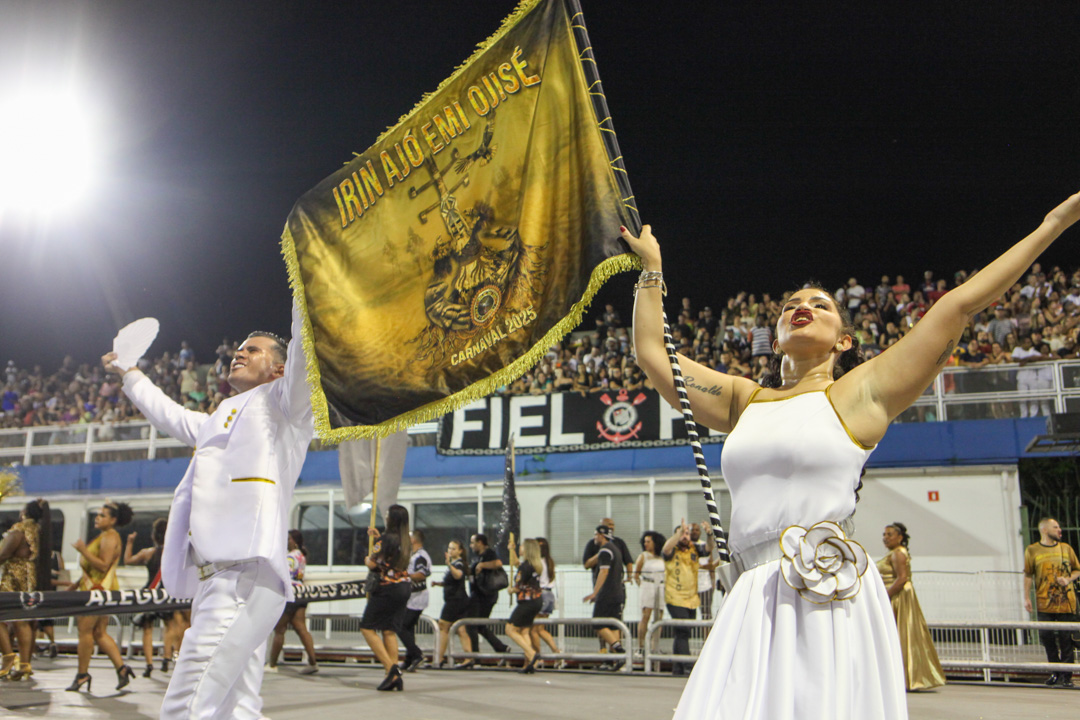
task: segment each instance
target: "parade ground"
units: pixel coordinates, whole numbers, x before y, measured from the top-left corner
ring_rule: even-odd
[[[300,665],[282,665],[276,674],[267,674],[263,688],[265,714],[273,720],[334,720],[338,718],[379,717],[401,720],[470,720],[513,717],[517,720],[594,720],[604,718],[663,720],[670,718],[685,681],[670,677],[587,672],[542,672],[527,677],[512,670],[422,671],[405,675],[406,691],[389,693],[374,691],[383,674],[373,666],[325,665],[317,676],[299,676]],[[94,718],[124,720],[157,718],[169,675],[155,670],[152,679],[137,678],[123,691],[115,692],[116,674],[107,660],[95,659],[92,664],[93,693],[65,692],[75,673],[75,658],[61,656],[55,660],[38,660],[31,681],[0,683],[0,718]],[[1080,703],[1080,692],[1031,685],[958,683],[930,692],[908,694],[911,720],[1032,720],[1075,716]]]

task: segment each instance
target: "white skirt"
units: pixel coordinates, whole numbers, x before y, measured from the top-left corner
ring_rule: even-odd
[[[871,563],[864,574],[859,594],[850,600],[818,605],[803,599],[782,579],[779,560],[756,567],[743,574],[726,598],[686,686],[674,716],[678,720],[904,720],[908,717],[899,637],[889,599],[877,568]]]

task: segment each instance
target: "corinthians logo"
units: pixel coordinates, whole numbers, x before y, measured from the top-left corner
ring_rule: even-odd
[[[602,393],[599,398],[601,402],[608,406],[603,415],[601,420],[596,423],[597,430],[602,437],[613,443],[620,443],[637,437],[643,426],[636,406],[646,401],[647,397],[644,393],[638,393],[631,401],[627,390],[621,388],[613,401],[609,393]]]
[[[29,610],[35,608],[44,602],[44,594],[38,590],[34,592],[19,592],[19,599],[21,607],[25,610]]]

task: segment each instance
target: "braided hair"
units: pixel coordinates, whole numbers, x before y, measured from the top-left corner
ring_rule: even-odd
[[[830,293],[818,283],[812,282],[799,289],[814,289],[819,290],[828,297],[841,320],[841,334],[850,336],[852,344],[850,348],[842,352],[836,360],[833,367],[833,379],[837,380],[855,367],[865,362],[850,314],[847,308],[837,303]],[[762,375],[761,386],[768,388],[779,388],[782,383],[781,371],[782,361],[782,353],[773,353],[769,358],[767,372]],[[781,306],[788,300],[795,291],[788,291],[781,299]]]
[[[23,511],[26,517],[32,519],[38,524],[38,553],[35,563],[35,579],[36,589],[40,591],[52,590],[52,577],[51,573],[52,545],[51,511],[48,501],[40,498],[28,502]]]
[[[887,527],[890,527],[897,531],[901,536],[901,545],[906,548],[909,546],[910,536],[905,525],[899,522],[893,522]]]

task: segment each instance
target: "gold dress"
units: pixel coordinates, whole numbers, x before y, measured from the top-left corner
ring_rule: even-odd
[[[119,585],[116,573],[116,568],[119,562],[119,557],[105,573],[93,567],[84,555],[80,559],[80,566],[83,572],[83,576],[78,587],[79,591],[100,590],[119,590]],[[100,545],[105,533],[103,532],[87,546],[87,553],[100,557]]]
[[[30,555],[25,558],[14,556],[10,557],[2,566],[0,581],[0,591],[15,592],[31,592],[36,590],[36,567],[39,545],[39,525],[34,519],[26,518],[14,524],[9,531],[21,531],[30,550]]]
[[[905,670],[905,679],[907,690],[928,689],[946,684],[944,673],[911,581],[910,558],[907,549],[902,546],[896,549],[902,554],[907,567],[908,580],[900,591],[890,599],[898,628]],[[890,559],[891,553],[877,562],[877,568],[887,589],[892,586],[897,577]]]

